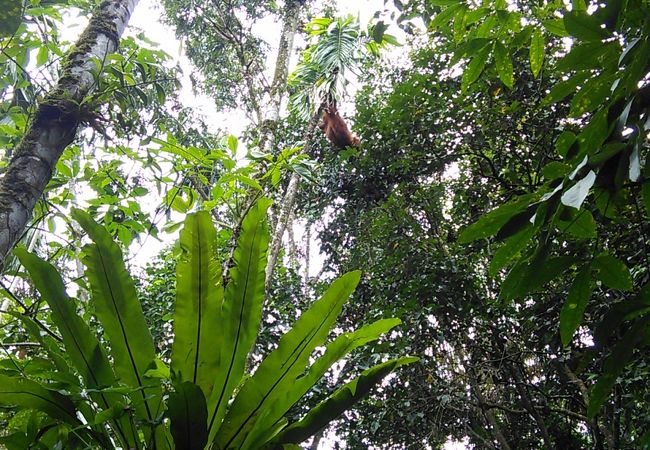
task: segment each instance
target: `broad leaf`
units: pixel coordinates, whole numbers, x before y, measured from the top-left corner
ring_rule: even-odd
[[[309,359],[314,349],[324,343],[344,304],[356,287],[360,278],[360,272],[351,272],[336,280],[322,297],[308,311],[301,315],[290,331],[282,337],[276,349],[268,355],[260,365],[253,376],[244,383],[237,395],[218,433],[216,443],[218,448],[238,447],[255,423],[258,416],[264,415],[274,402],[280,401],[293,386],[296,378],[304,372],[309,363]]]
[[[544,37],[542,33],[538,28],[533,33],[531,37],[529,58],[530,62],[531,70],[535,78],[538,76],[541,70],[543,64],[545,51],[545,46]]]
[[[47,262],[21,248],[17,248],[15,252],[23,266],[27,269],[32,281],[50,307],[50,316],[60,332],[68,357],[85,382],[86,387],[92,389],[100,389],[116,384],[116,378],[104,349],[86,323],[77,315],[75,304],[67,295],[65,286],[56,268]],[[135,433],[132,422],[127,417],[123,417],[112,424],[121,442],[132,448],[135,444]],[[124,403],[123,395],[98,392],[93,392],[90,397],[103,409],[108,409],[116,403]]]
[[[505,223],[527,205],[533,197],[532,195],[524,195],[514,200],[499,207],[480,217],[478,221],[470,225],[462,231],[457,241],[462,244],[491,236],[497,233]]]
[[[546,284],[563,273],[576,262],[572,256],[565,256],[546,258],[544,251],[538,251],[538,253],[529,260],[518,262],[510,271],[501,286],[499,297],[503,300],[511,300],[517,298],[521,298]]]
[[[470,85],[476,81],[482,72],[485,67],[489,54],[489,47],[484,47],[474,56],[465,69],[463,73],[462,82],[462,89],[464,90]]]
[[[226,288],[222,311],[221,339],[219,365],[213,391],[208,403],[208,421],[209,442],[213,441],[222,420],[225,415],[227,405],[234,389],[241,381],[248,355],[257,337],[264,297],[264,284],[268,242],[268,229],[266,221],[266,211],[270,205],[270,199],[261,199],[253,206],[242,223],[241,231],[233,257],[234,265],[229,273],[230,280]]]
[[[564,26],[571,36],[587,41],[600,41],[605,38],[609,37],[610,33],[606,29],[601,27],[599,22],[595,17],[588,14],[584,11],[571,11],[564,14]]]
[[[565,347],[570,343],[575,332],[580,324],[591,293],[591,268],[588,264],[578,273],[569,291],[567,299],[560,313],[560,334],[562,343]]]
[[[608,75],[600,75],[600,76],[589,79],[580,90],[573,98],[571,103],[571,107],[569,115],[572,117],[579,117],[588,112],[592,111],[604,103],[611,91],[612,78]]]
[[[187,381],[181,383],[175,384],[175,390],[169,397],[167,415],[170,420],[170,427],[175,446],[175,450],[192,450],[203,449],[206,445],[208,436],[207,431],[207,406],[205,397],[201,388],[192,382]]]
[[[632,277],[628,268],[623,262],[611,255],[604,253],[595,258],[593,262],[593,267],[596,272],[596,277],[607,286],[611,288],[627,291],[632,289],[633,285]]]
[[[514,84],[513,67],[509,52],[501,42],[497,41],[495,43],[494,53],[497,70],[499,77],[504,84],[511,90]]]
[[[133,280],[127,272],[121,250],[104,228],[96,223],[86,212],[74,208],[72,216],[88,234],[94,243],[84,247],[82,260],[86,266],[86,272],[97,317],[102,325],[109,340],[116,373],[122,383],[136,389],[130,395],[138,417],[153,424],[164,411],[161,386],[158,380],[145,378],[145,371],[154,363],[155,353],[152,338],[147,325],[138,299]],[[156,442],[162,448],[166,448],[162,427],[157,427]]]
[[[569,215],[566,218],[562,217],[562,219],[558,218],[555,224],[558,229],[571,235],[578,238],[592,238],[596,237],[596,223],[590,211],[584,209],[578,210],[571,208],[565,208]]]
[[[384,319],[363,327],[352,333],[346,333],[337,337],[334,341],[327,345],[324,354],[310,365],[307,372],[296,378],[291,385],[285,389],[285,395],[280,397],[267,408],[267,413],[261,416],[255,427],[245,441],[245,447],[253,449],[260,442],[265,442],[278,432],[274,427],[296,402],[306,394],[325,374],[332,366],[336,362],[353,350],[374,340],[375,340],[401,322],[399,319]]]
[[[370,390],[386,376],[400,366],[416,362],[419,358],[411,357],[404,357],[385,362],[366,370],[357,378],[338,389],[327,399],[313,409],[300,421],[290,426],[277,437],[277,443],[300,443],[317,433],[338,416],[368,394]]]
[[[177,381],[189,381],[201,387],[206,398],[210,396],[218,368],[218,350],[223,322],[220,317],[220,313],[223,300],[223,293],[220,263],[216,256],[216,232],[209,213],[204,211],[188,215],[180,235],[180,247],[181,253],[176,270],[176,299],[174,309],[174,339],[172,347],[171,368]]]
[[[532,224],[530,224],[512,236],[508,238],[502,246],[498,248],[491,260],[488,273],[493,277],[497,275],[499,270],[506,266],[511,261],[524,249],[532,237],[535,229]]]
[[[76,416],[76,409],[71,399],[64,395],[53,390],[47,389],[40,384],[23,377],[16,378],[0,374],[0,406],[10,407],[17,406],[23,409],[32,409],[40,411],[47,414],[54,419],[59,420],[75,426],[82,426]]]
[[[557,102],[576,92],[578,86],[582,85],[583,83],[590,75],[587,71],[581,71],[567,79],[559,82],[554,85],[547,96],[542,101],[542,106]]]

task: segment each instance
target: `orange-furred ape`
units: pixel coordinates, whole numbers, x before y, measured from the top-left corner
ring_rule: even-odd
[[[324,106],[322,120],[319,127],[324,133],[330,142],[335,146],[341,149],[348,147],[359,147],[360,141],[358,137],[353,135],[348,128],[345,122],[340,116],[334,103]]]

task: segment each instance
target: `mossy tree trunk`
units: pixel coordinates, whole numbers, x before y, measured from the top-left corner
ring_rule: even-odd
[[[84,100],[93,89],[95,82],[91,71],[95,69],[95,58],[102,60],[117,49],[119,41],[138,0],[105,0],[94,10],[91,20],[64,63],[62,75],[57,84],[40,103],[35,117],[17,148],[4,176],[0,181],[0,265],[24,233],[37,200],[43,195],[45,187],[52,177],[56,164],[64,149],[72,143],[81,124],[92,120],[92,112],[84,107]]]

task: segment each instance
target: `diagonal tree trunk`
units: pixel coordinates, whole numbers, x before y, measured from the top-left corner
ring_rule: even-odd
[[[0,181],[0,265],[22,236],[37,200],[41,197],[47,184],[51,179],[57,162],[63,151],[75,138],[79,125],[92,119],[92,111],[83,111],[81,107],[84,99],[92,90],[95,84],[92,72],[96,68],[94,58],[102,60],[117,49],[119,41],[138,0],[105,0],[94,10],[91,20],[64,63],[62,75],[57,84],[40,103],[35,117],[17,148],[4,176]]]
[[[268,253],[268,259],[265,276],[265,291],[268,292],[281,246],[283,237],[287,227],[290,217],[293,212],[298,192],[300,177],[295,171],[291,177],[282,202],[275,229],[272,235]],[[318,112],[311,118],[305,138],[305,146],[303,151],[307,153],[314,137],[314,132],[320,117]]]

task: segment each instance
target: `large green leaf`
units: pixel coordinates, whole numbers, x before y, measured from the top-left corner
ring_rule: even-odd
[[[543,64],[545,51],[544,37],[540,29],[536,29],[533,33],[531,38],[529,55],[531,70],[535,78],[538,76],[541,70]]]
[[[82,426],[76,416],[76,409],[71,399],[67,396],[53,390],[47,389],[40,384],[36,382],[23,377],[17,378],[0,374],[0,406],[9,407],[18,407],[22,409],[34,409],[45,413],[55,419],[77,426]]]
[[[337,390],[327,399],[314,408],[300,421],[287,427],[277,438],[277,443],[298,443],[302,442],[322,429],[330,422],[368,394],[371,389],[387,375],[402,365],[409,364],[419,359],[415,357],[403,357],[382,363],[364,371],[359,377],[346,384]]]
[[[244,448],[253,449],[258,445],[267,441],[284,427],[273,426],[280,423],[282,418],[296,402],[312,388],[325,374],[332,366],[336,362],[353,350],[374,340],[402,322],[398,319],[384,319],[365,326],[354,332],[340,335],[334,341],[327,345],[324,354],[310,365],[308,371],[293,381],[291,388],[286,390],[285,395],[272,404],[270,410],[265,414],[260,419],[245,441]]]
[[[324,343],[344,304],[356,287],[360,278],[360,272],[351,272],[341,277],[333,283],[321,299],[314,303],[296,322],[290,331],[283,335],[276,349],[260,364],[253,377],[246,381],[239,391],[217,435],[217,448],[238,447],[250,432],[257,418],[262,415],[277,401],[282,401],[282,397],[291,389],[296,378],[305,371],[310,356],[315,348]]]
[[[499,297],[503,300],[510,300],[523,297],[541,287],[566,271],[569,267],[575,263],[575,258],[571,256],[563,256],[547,258],[544,251],[539,251],[529,260],[519,261],[510,271],[501,286]]]
[[[578,93],[572,99],[569,116],[577,118],[586,113],[592,111],[603,104],[611,92],[612,76],[604,74],[590,79],[583,85]]]
[[[606,29],[601,27],[598,19],[593,16],[588,14],[584,11],[569,11],[571,12],[566,12],[563,19],[565,27],[571,36],[587,41],[600,41],[605,38],[607,38],[610,34]]]
[[[476,81],[484,69],[490,53],[490,47],[485,47],[478,51],[478,53],[472,59],[464,70],[462,80],[462,89],[465,90],[469,86]]]
[[[218,368],[220,332],[222,325],[220,318],[220,312],[223,299],[223,290],[220,264],[216,256],[216,233],[209,213],[204,211],[188,215],[180,235],[180,248],[182,253],[176,269],[176,300],[174,308],[174,339],[172,347],[171,368],[178,382],[189,381],[201,387],[206,398],[210,396]]]
[[[78,372],[84,380],[86,387],[96,391],[90,394],[93,400],[103,409],[107,409],[114,405],[124,403],[124,398],[121,394],[97,392],[96,390],[115,385],[116,379],[105,351],[92,331],[76,312],[75,303],[67,295],[65,286],[56,268],[47,262],[21,248],[16,248],[15,253],[22,264],[27,270],[33,283],[50,307],[50,316],[60,332],[68,357]],[[117,435],[121,442],[131,448],[135,446],[135,433],[132,422],[125,416],[112,423]]]
[[[606,253],[603,253],[596,257],[593,262],[593,267],[596,272],[596,277],[607,286],[614,289],[625,290],[623,291],[631,290],[633,286],[633,281],[628,267],[621,261],[613,256]]]
[[[530,202],[533,197],[532,195],[524,195],[514,200],[499,207],[480,217],[478,221],[470,225],[462,231],[458,239],[459,244],[467,243],[496,234],[508,220],[523,209]]]
[[[264,297],[264,282],[268,243],[268,229],[266,221],[266,211],[271,203],[269,199],[261,199],[253,206],[242,222],[241,232],[234,253],[234,265],[229,273],[230,280],[226,289],[222,310],[221,343],[220,348],[219,367],[212,394],[208,402],[209,432],[209,442],[213,441],[221,421],[225,415],[228,402],[235,387],[241,382],[247,357],[257,337]]]
[[[591,293],[591,267],[587,264],[577,275],[571,287],[566,301],[560,313],[560,333],[562,344],[566,347],[570,342],[576,330],[580,324]]]
[[[121,382],[135,389],[130,394],[137,416],[151,424],[158,420],[164,411],[160,381],[153,378],[145,378],[145,371],[154,364],[155,354],[152,338],[142,312],[133,281],[126,269],[120,248],[113,240],[107,230],[99,225],[84,211],[74,209],[72,213],[73,217],[89,235],[93,243],[84,247],[82,260],[86,266],[86,275],[89,283],[97,317],[104,329],[109,341],[116,374]],[[166,439],[163,435],[161,426],[156,428],[156,447],[167,448]]]
[[[586,71],[581,71],[570,77],[569,79],[558,82],[552,87],[549,93],[542,101],[542,106],[557,102],[576,92],[578,86],[582,85],[585,80],[591,75]]]
[[[175,446],[175,450],[199,450],[204,448],[207,442],[207,406],[205,397],[201,388],[197,385],[188,381],[175,384],[175,391],[171,393],[168,402],[168,409],[167,414],[170,419],[170,427]]]
[[[501,42],[497,41],[495,42],[494,53],[496,66],[499,78],[511,90],[514,84],[513,65],[510,55],[506,47]]]
[[[534,234],[535,229],[532,224],[529,223],[526,227],[507,239],[502,246],[498,248],[491,260],[488,273],[493,277],[497,275],[500,269],[504,267],[518,255],[526,246]]]

